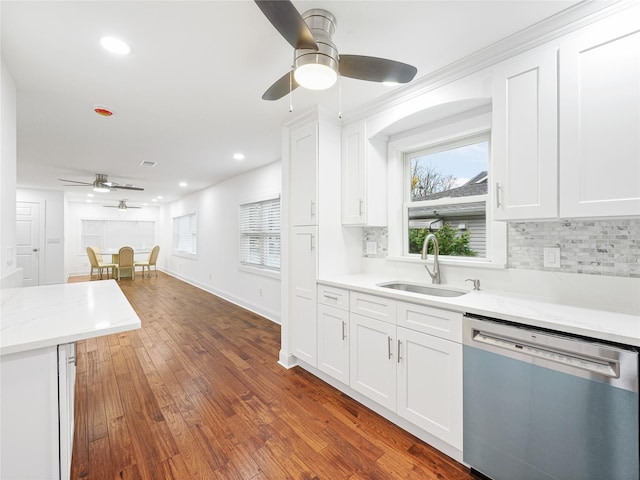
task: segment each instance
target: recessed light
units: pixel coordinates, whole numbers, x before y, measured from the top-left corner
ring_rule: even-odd
[[[163,196],[157,196],[157,198],[158,200],[163,199]]]
[[[245,155],[241,153],[235,153],[233,156],[234,159],[237,160],[243,160],[245,159]]]
[[[157,202],[157,200],[158,199],[154,198],[153,197],[152,202]]]
[[[187,187],[188,184],[185,182],[180,182],[179,185],[181,187]]]
[[[91,199],[87,199],[86,202],[88,203],[92,203],[92,200]]]
[[[94,197],[94,194],[90,193],[89,194],[88,192],[87,197]]]
[[[121,40],[115,37],[108,36],[101,38],[100,42],[103,48],[112,53],[119,55],[127,55],[131,53],[132,49],[128,44]]]

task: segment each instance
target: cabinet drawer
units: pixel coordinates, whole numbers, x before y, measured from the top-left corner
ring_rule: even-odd
[[[331,306],[349,311],[349,291],[343,289],[322,285],[318,285],[317,290],[317,300],[319,304]]]
[[[461,344],[462,340],[462,314],[458,312],[453,312],[410,303],[398,302],[397,307],[397,324],[404,327],[456,342]]]
[[[396,324],[396,301],[389,299],[357,292],[351,292],[350,297],[350,311],[358,314],[390,323]]]

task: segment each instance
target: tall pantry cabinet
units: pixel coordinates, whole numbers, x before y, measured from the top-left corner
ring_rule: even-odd
[[[358,236],[342,229],[340,212],[341,132],[337,114],[328,113],[319,108],[314,109],[288,123],[283,128],[282,240],[281,269],[282,299],[282,333],[280,363],[287,367],[295,365],[298,360],[317,368],[317,303],[316,280],[321,274],[338,274],[356,270],[350,266],[359,260],[361,254],[357,249],[361,243]]]

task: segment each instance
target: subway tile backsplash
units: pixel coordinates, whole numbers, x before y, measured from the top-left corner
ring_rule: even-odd
[[[640,217],[614,219],[542,221],[538,222],[513,222],[508,224],[508,268],[538,270],[585,274],[640,278]],[[364,227],[363,232],[363,256],[377,258],[386,257],[388,252],[388,231],[386,227]],[[560,268],[544,268],[543,250],[546,247],[560,247]],[[376,242],[377,254],[367,254],[367,242]]]

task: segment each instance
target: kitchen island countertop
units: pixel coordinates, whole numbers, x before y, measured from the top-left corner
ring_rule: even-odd
[[[85,282],[7,289],[2,289],[2,300],[0,314],[0,355],[22,352],[140,328],[141,321],[126,298],[115,280],[103,280],[103,281]]]

